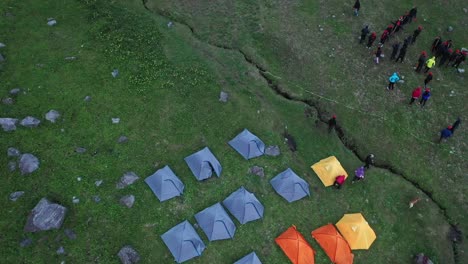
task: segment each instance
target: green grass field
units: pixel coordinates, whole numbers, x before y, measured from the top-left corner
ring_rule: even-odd
[[[467,242],[453,244],[448,236],[451,225],[458,225],[466,241],[468,227],[467,181],[466,105],[465,76],[450,69],[434,69],[435,80],[430,85],[433,95],[425,109],[407,106],[411,92],[425,78],[411,70],[421,50],[427,50],[436,35],[452,39],[458,49],[467,44],[468,37],[463,30],[468,22],[462,1],[364,1],[360,17],[352,17],[352,4],[339,1],[144,1],[67,0],[21,1],[5,0],[0,3],[0,42],[7,44],[0,52],[7,60],[0,64],[0,97],[5,99],[12,88],[21,87],[24,92],[15,97],[14,105],[0,104],[0,117],[22,118],[30,115],[42,119],[40,127],[29,129],[20,126],[15,132],[0,132],[0,169],[3,180],[1,187],[0,250],[3,263],[118,263],[117,253],[123,245],[132,245],[142,257],[141,263],[175,263],[159,235],[186,219],[195,224],[194,214],[222,200],[242,185],[256,194],[265,207],[264,220],[241,225],[235,220],[237,231],[233,240],[209,242],[202,230],[196,229],[207,246],[202,256],[189,263],[232,263],[254,250],[264,263],[290,263],[275,242],[275,238],[294,223],[316,251],[316,263],[331,263],[311,235],[311,231],[328,223],[335,223],[346,213],[362,212],[378,236],[370,250],[355,250],[355,263],[410,263],[412,254],[423,252],[436,263],[467,263]],[[380,65],[373,64],[371,51],[357,44],[362,24],[367,24],[380,35],[385,26],[412,7],[413,2],[418,5],[418,19],[396,37],[401,40],[419,24],[425,27],[415,45],[410,47],[404,64],[389,62],[389,44],[384,47],[385,57]],[[365,183],[347,184],[340,190],[325,188],[309,166],[323,158],[335,155],[351,176],[369,152],[376,154],[378,167],[367,172]],[[69,208],[62,229],[26,234],[23,229],[30,211],[43,196]],[[168,164],[186,185],[183,197],[160,203],[142,179]],[[283,154],[277,157],[266,156],[246,161],[226,143],[245,128],[249,128],[268,145],[279,145]],[[274,192],[268,181],[289,166],[310,184],[311,196],[290,204]],[[222,176],[198,183],[182,159],[205,146],[209,146],[223,166]],[[36,155],[41,161],[40,170],[26,176],[8,170],[7,147]],[[442,144],[435,143],[442,128],[455,120],[459,115],[463,123],[453,138]],[[117,190],[114,185],[127,170],[140,175],[140,181],[122,190]],[[396,69],[406,78],[392,93],[385,90],[388,76]],[[329,133],[322,121],[336,114],[343,134]],[[286,129],[297,140],[298,152],[290,152],[282,135]],[[58,110],[63,116],[55,125],[45,120],[43,115],[51,109]],[[121,207],[119,199],[128,193],[136,196],[134,208]],[[252,165],[264,166],[266,175],[263,179],[246,173]],[[8,199],[9,193],[22,190],[26,194],[14,203]],[[78,238],[72,241],[64,235],[64,228],[74,229]],[[222,89],[231,95],[226,104],[217,101]],[[34,241],[30,247],[20,248],[20,240],[29,237]],[[424,199],[413,208],[408,209],[408,202],[417,196]],[[58,24],[51,28],[46,24],[49,17],[57,18]],[[116,143],[121,134],[130,138],[127,144]],[[87,148],[84,154],[74,153],[77,146]],[[60,256],[55,252],[62,245],[67,253]],[[278,94],[274,88],[289,94],[290,100]],[[113,69],[120,70],[117,79],[110,76]],[[94,203],[93,195],[100,195],[102,202]],[[105,181],[99,188],[93,184],[99,179]],[[121,118],[120,124],[111,124],[114,117]],[[72,204],[72,196],[80,198],[80,203]],[[92,96],[91,102],[83,102],[84,96]],[[450,34],[445,29],[450,25],[455,29]],[[64,59],[76,55],[74,62]]]

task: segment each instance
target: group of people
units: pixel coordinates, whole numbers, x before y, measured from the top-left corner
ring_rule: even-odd
[[[365,171],[369,169],[371,165],[375,164],[374,158],[375,158],[374,154],[370,154],[366,157],[365,162],[365,164],[356,169],[355,172],[354,179],[353,177],[352,183],[359,181],[364,179],[365,175]],[[346,179],[346,175],[338,175],[335,179],[334,184],[335,188],[339,189],[343,186]]]

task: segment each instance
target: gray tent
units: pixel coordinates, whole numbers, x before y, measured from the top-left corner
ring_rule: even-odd
[[[234,264],[262,264],[258,257],[257,256],[255,252],[251,252],[251,253],[247,255],[241,259],[235,262]]]
[[[222,170],[221,164],[219,162],[209,149],[210,148],[206,147],[205,148],[185,158],[185,160],[190,169],[196,178],[200,181],[211,177],[213,170],[219,178]]]
[[[288,169],[274,177],[270,182],[273,187],[277,193],[287,200],[288,202],[292,202],[300,199],[306,196],[310,196],[309,188],[309,184],[292,171],[289,167]]]
[[[247,160],[253,158],[263,155],[265,150],[265,146],[263,142],[256,136],[246,129],[245,129],[227,144],[229,144],[232,147],[239,153]]]
[[[205,233],[210,241],[228,239],[232,239],[234,236],[236,230],[236,226],[229,216],[220,203],[216,203],[216,204],[203,210],[195,215],[195,217],[199,225]]]
[[[161,237],[164,242],[174,257],[177,263],[181,263],[190,259],[201,255],[205,248],[205,246],[203,242],[191,224],[187,220],[175,226],[162,235]]]
[[[264,208],[260,201],[256,198],[254,194],[248,191],[242,186],[238,190],[234,192],[230,195],[223,201],[223,205],[229,210],[231,214],[235,216],[238,221],[242,224],[259,219],[263,217]]]
[[[169,167],[168,165],[163,168],[158,170],[152,175],[146,178],[145,181],[149,186],[153,192],[158,198],[161,202],[172,198],[178,196],[182,195],[184,188],[184,184],[180,180]]]

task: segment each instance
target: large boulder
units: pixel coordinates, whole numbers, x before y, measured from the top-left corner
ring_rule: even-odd
[[[16,130],[16,124],[18,123],[18,119],[12,118],[0,118],[0,124],[5,132],[12,131]]]
[[[27,116],[27,117],[20,121],[20,125],[24,126],[25,127],[30,127],[28,128],[36,127],[40,124],[40,120],[36,118],[31,116]]]
[[[139,177],[133,172],[126,172],[121,178],[119,182],[116,185],[117,189],[122,189],[129,185],[133,184],[133,183],[139,179]]]
[[[38,158],[31,154],[27,153],[20,156],[19,167],[22,175],[29,174],[33,172],[39,168],[39,166],[40,162],[39,162]]]
[[[124,246],[118,253],[118,257],[120,258],[122,264],[135,264],[139,262],[140,261],[140,257],[137,251],[132,248],[131,246],[127,245],[128,246]]]
[[[64,220],[67,209],[59,204],[52,203],[45,198],[42,198],[39,202],[33,209],[29,215],[27,222],[24,228],[24,232],[33,232],[44,231],[54,229],[58,229],[61,227]]]

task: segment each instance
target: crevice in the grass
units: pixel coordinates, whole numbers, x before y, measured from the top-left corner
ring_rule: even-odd
[[[214,43],[204,40],[196,33],[194,28],[186,23],[174,18],[169,12],[160,10],[152,10],[147,7],[146,0],[142,0],[144,8],[150,12],[171,20],[182,25],[186,26],[197,40],[214,47],[226,50],[238,52],[242,55],[245,61],[256,68],[261,76],[266,81],[268,85],[274,92],[287,100],[303,103],[316,110],[318,119],[321,123],[328,124],[328,116],[326,111],[320,106],[318,102],[311,99],[304,99],[290,93],[289,93],[278,84],[269,76],[269,72],[262,66],[257,63],[243,51],[240,49]],[[382,162],[377,162],[374,167],[385,170],[395,175],[400,177],[425,194],[440,210],[452,229],[458,229],[457,225],[448,216],[446,207],[444,206],[434,198],[431,192],[425,189],[416,182],[404,175],[405,174],[388,163]],[[349,150],[363,163],[366,157],[359,154],[358,147],[347,138],[344,130],[338,123],[335,128],[338,137],[343,145]],[[458,257],[458,241],[452,241],[452,247],[454,255],[454,262],[459,264]]]

